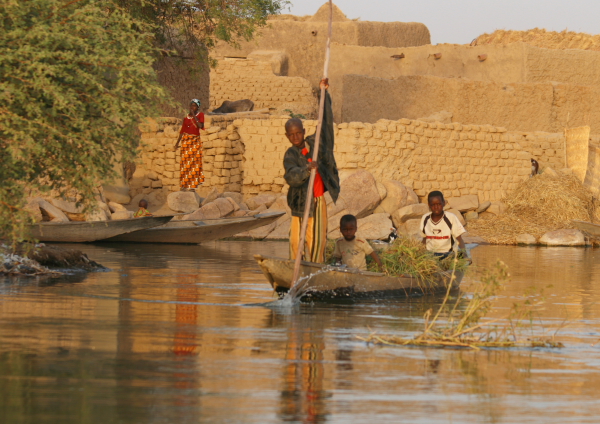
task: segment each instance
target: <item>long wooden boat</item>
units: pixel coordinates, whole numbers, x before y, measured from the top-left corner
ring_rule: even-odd
[[[249,217],[233,218],[211,219],[199,221],[172,221],[165,225],[137,232],[119,235],[112,238],[101,240],[105,242],[162,243],[189,244],[197,244],[216,240],[228,237],[273,223],[286,212],[270,212]]]
[[[67,222],[44,222],[33,224],[29,226],[30,232],[32,238],[43,242],[93,242],[123,234],[133,232],[163,225],[171,220],[174,216],[162,216],[158,217],[146,217],[118,220],[86,222],[73,221]]]
[[[576,228],[594,237],[600,238],[600,225],[585,221],[577,220],[572,220],[572,222]]]
[[[440,273],[433,283],[425,283],[414,277],[395,277],[380,273],[361,271],[354,269],[343,268],[302,261],[299,280],[298,284],[302,284],[301,289],[305,296],[318,299],[379,297],[392,296],[406,296],[447,291],[449,283],[453,285],[452,289],[458,289],[465,272],[456,272],[453,280],[451,273]],[[254,255],[255,259],[258,263],[267,279],[273,288],[280,296],[289,291],[293,277],[294,261],[259,255]]]

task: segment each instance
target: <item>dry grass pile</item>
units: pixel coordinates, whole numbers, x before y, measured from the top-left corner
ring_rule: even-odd
[[[386,274],[393,276],[411,276],[417,279],[424,291],[431,288],[437,288],[438,279],[441,273],[449,277],[455,267],[455,271],[466,271],[470,263],[470,260],[459,257],[455,263],[453,254],[444,260],[440,260],[427,250],[425,246],[420,240],[410,237],[399,237],[392,243],[381,248],[381,245],[373,246],[381,260]],[[333,263],[332,257],[336,243],[330,240],[326,248],[326,257],[331,259],[327,263]],[[367,255],[367,270],[373,272],[381,272],[378,265]]]
[[[518,42],[523,42],[540,48],[559,49],[575,49],[600,51],[600,35],[594,35],[569,31],[555,32],[543,29],[536,28],[525,31],[497,30],[490,34],[481,34],[472,45],[501,44],[506,44]]]
[[[508,316],[502,318],[482,321],[492,309],[494,299],[502,289],[509,276],[507,267],[502,262],[498,262],[494,270],[486,272],[471,298],[466,304],[464,308],[459,308],[465,299],[460,294],[454,304],[450,304],[450,286],[447,292],[443,302],[434,316],[431,309],[427,311],[424,317],[425,321],[425,327],[422,333],[411,339],[399,337],[379,336],[372,334],[368,338],[357,337],[369,343],[402,346],[463,347],[476,349],[485,348],[532,347],[563,347],[562,343],[553,340],[556,333],[550,337],[532,337],[528,334],[525,338],[522,334],[522,330],[531,329],[535,310],[543,304],[543,300],[540,295],[530,295],[526,301],[521,304],[515,302]],[[441,317],[447,318],[443,323],[438,322]]]
[[[584,186],[575,176],[558,173],[557,175],[543,174],[525,180],[511,193],[502,199],[507,208],[505,213],[493,219],[481,219],[469,222],[469,232],[473,235],[477,235],[494,244],[515,244],[517,236],[521,234],[530,234],[538,238],[548,231],[573,228],[571,220],[580,220],[594,222],[600,220],[600,210],[590,190]]]

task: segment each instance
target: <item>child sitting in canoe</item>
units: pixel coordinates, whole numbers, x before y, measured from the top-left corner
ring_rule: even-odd
[[[428,196],[428,205],[431,212],[423,216],[420,223],[423,238],[423,242],[428,250],[441,259],[443,259],[450,255],[458,247],[463,256],[467,256],[465,245],[461,237],[466,231],[454,213],[443,211],[446,203],[442,191],[431,191]]]
[[[355,235],[357,228],[357,220],[355,216],[350,214],[342,216],[340,220],[340,232],[344,236],[336,241],[333,256],[336,260],[341,261],[341,263],[351,268],[356,268],[363,271],[367,271],[366,255],[370,255],[377,264],[380,270],[383,270],[383,266],[379,257],[377,254],[366,240]]]
[[[134,218],[140,217],[151,216],[153,215],[147,210],[148,206],[148,202],[144,199],[141,199],[138,204],[139,208],[136,212],[135,211]]]

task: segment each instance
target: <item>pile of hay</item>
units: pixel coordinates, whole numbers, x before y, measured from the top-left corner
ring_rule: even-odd
[[[530,234],[538,238],[547,232],[560,229],[574,228],[570,220],[579,220],[595,222],[600,220],[600,209],[590,190],[584,186],[575,176],[559,173],[555,175],[545,173],[523,181],[514,191],[502,199],[507,208],[505,213],[492,219],[481,219],[469,222],[469,233],[481,237],[490,243],[499,244],[516,244],[516,237],[521,234]]]
[[[534,28],[526,31],[497,30],[490,34],[481,34],[471,45],[506,44],[517,42],[523,42],[540,48],[559,49],[576,49],[600,51],[600,35],[592,35],[585,33],[579,33],[565,30],[561,32],[546,31],[545,29]]]

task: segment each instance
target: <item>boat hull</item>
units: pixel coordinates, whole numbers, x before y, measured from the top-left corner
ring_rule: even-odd
[[[257,215],[253,217],[231,218],[218,219],[198,221],[174,221],[162,226],[149,229],[121,235],[107,239],[101,240],[107,242],[159,243],[184,244],[197,244],[216,240],[229,237],[242,232],[248,231],[273,223],[282,216],[286,212],[276,212]]]
[[[600,225],[585,221],[576,220],[572,220],[573,225],[578,229],[596,238],[600,238]]]
[[[408,296],[429,293],[446,292],[451,281],[452,289],[457,289],[463,277],[464,272],[456,272],[453,280],[450,274],[439,274],[435,281],[427,284],[414,277],[394,277],[380,273],[366,272],[353,269],[346,269],[302,261],[300,271],[300,278],[312,275],[306,282],[302,281],[304,291],[311,298],[361,298],[393,296]],[[294,261],[259,255],[255,255],[255,258],[273,289],[280,294],[286,293],[290,289],[294,268]]]
[[[33,224],[29,226],[31,238],[43,242],[63,242],[67,243],[80,242],[92,242],[101,240],[118,235],[163,225],[171,220],[174,216],[163,216],[159,217],[146,217],[118,220],[88,222],[84,221],[80,222],[76,221],[66,222],[46,222]]]

